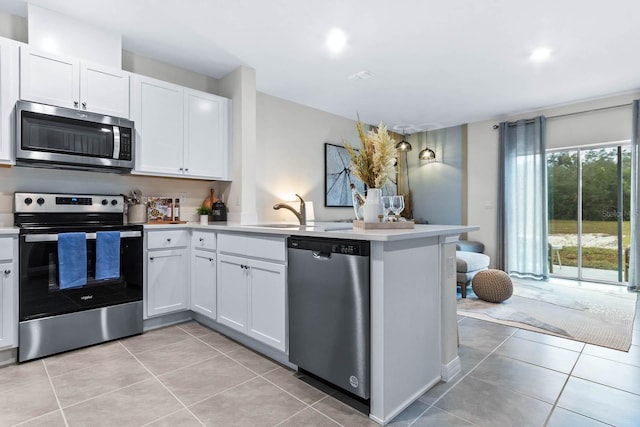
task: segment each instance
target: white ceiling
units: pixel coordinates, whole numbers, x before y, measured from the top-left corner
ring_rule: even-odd
[[[395,0],[31,0],[35,4],[122,34],[124,49],[218,78],[242,64],[257,69],[257,87],[259,91],[353,119],[358,115],[369,124],[382,120],[391,128],[408,124],[407,134],[420,129],[442,127],[640,89],[640,0]],[[325,35],[334,27],[342,28],[348,35],[347,48],[339,55],[331,55],[325,45]],[[26,0],[1,0],[0,10],[26,17]],[[528,58],[533,49],[542,46],[553,49],[549,62],[537,65]],[[375,76],[367,80],[348,80],[349,76],[365,69]]]

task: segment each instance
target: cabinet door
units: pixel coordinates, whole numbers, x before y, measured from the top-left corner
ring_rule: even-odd
[[[80,108],[84,110],[107,115],[125,118],[129,118],[129,74],[125,71],[106,68],[98,65],[82,62],[80,70],[80,91],[81,101]]]
[[[16,347],[17,343],[17,327],[18,323],[17,312],[17,281],[16,283],[17,272],[15,271],[13,263],[0,263],[0,309],[2,310],[0,313],[0,348]]]
[[[246,333],[247,331],[247,299],[248,295],[247,291],[248,261],[243,258],[226,255],[218,255],[217,298],[217,312],[218,322],[237,330]]]
[[[179,86],[153,79],[146,78],[141,76],[134,76],[133,81],[131,112],[131,117],[135,123],[136,135],[136,172],[175,176],[183,174],[183,89]]]
[[[212,94],[193,90],[185,89],[184,95],[185,147],[185,175],[217,179],[227,179],[228,157],[228,108],[229,100]]]
[[[191,273],[191,309],[212,319],[216,319],[216,254],[200,250],[195,250],[192,252]]]
[[[79,108],[79,61],[70,58],[58,57],[32,50],[26,47],[21,47],[20,52],[20,99],[68,108]]]
[[[280,264],[256,261],[251,261],[249,272],[249,317],[248,334],[258,340],[272,346],[281,351],[286,351],[286,327],[285,323],[286,315],[286,289],[285,266]]]
[[[179,249],[181,250],[150,251],[147,256],[147,312],[148,316],[152,316],[184,310],[186,310],[188,305],[188,274],[187,249]]]
[[[13,150],[14,140],[14,105],[18,98],[19,75],[18,52],[18,46],[7,41],[2,41],[0,44],[0,163],[5,164],[14,164]]]

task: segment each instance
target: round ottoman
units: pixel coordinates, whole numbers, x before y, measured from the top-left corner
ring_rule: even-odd
[[[498,303],[506,300],[512,296],[513,292],[513,285],[509,276],[504,271],[493,269],[488,269],[477,273],[472,280],[472,288],[477,297],[485,301]]]

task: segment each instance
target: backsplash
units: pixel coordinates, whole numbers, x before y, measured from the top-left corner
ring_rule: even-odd
[[[195,210],[209,194],[211,188],[217,189],[217,182],[142,176],[89,172],[31,168],[25,167],[0,168],[0,227],[13,227],[14,192],[37,192],[87,194],[123,194],[128,195],[134,188],[142,191],[143,200],[150,196],[181,197],[180,204],[180,220],[192,222],[199,220]]]

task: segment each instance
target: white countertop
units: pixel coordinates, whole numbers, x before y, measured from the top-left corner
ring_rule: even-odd
[[[145,230],[181,228],[252,233],[287,236],[292,235],[375,241],[397,241],[459,234],[479,230],[478,226],[444,225],[427,225],[417,224],[414,229],[368,230],[356,229],[350,223],[328,222],[316,223],[304,226],[292,224],[246,225],[219,223],[212,222],[207,225],[202,225],[197,223],[177,224],[144,224]]]
[[[19,228],[15,227],[0,227],[0,236],[7,235],[18,235],[19,233]]]

